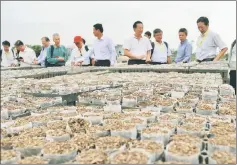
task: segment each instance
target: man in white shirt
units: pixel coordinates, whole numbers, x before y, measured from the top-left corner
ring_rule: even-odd
[[[129,58],[128,65],[141,64],[146,64],[146,59],[148,63],[150,59],[149,59],[151,52],[152,47],[151,46],[150,40],[146,37],[142,36],[143,30],[143,23],[140,21],[136,21],[133,25],[133,27],[135,34],[124,42],[124,55],[128,57]]]
[[[116,56],[117,56],[116,52],[115,47],[111,39],[103,35],[103,28],[102,24],[95,24],[93,29],[93,33],[96,38],[97,36],[97,38],[94,43],[92,49],[88,51],[87,55],[85,55],[85,58],[91,57],[92,59],[92,65],[99,66],[103,66],[107,67],[112,66],[115,64],[116,60]]]
[[[148,56],[148,61],[151,61],[153,65],[160,64],[169,64],[171,63],[171,59],[170,57],[172,54],[170,49],[169,48],[168,43],[162,41],[163,35],[163,31],[160,29],[155,29],[153,32],[154,37],[156,42],[152,43],[152,47],[153,51],[152,55]]]
[[[230,84],[235,90],[235,94],[236,92],[236,41],[235,39],[231,46],[231,50],[228,58],[229,62],[229,66],[230,70],[229,74],[230,76]]]
[[[90,66],[90,59],[87,55],[87,57],[84,56],[88,50],[86,50],[86,48],[84,44],[85,39],[84,41],[81,37],[82,36],[77,36],[75,37],[74,38],[74,42],[76,46],[77,47],[73,49],[71,53],[70,57],[66,64],[66,66]]]
[[[17,60],[15,58],[14,53],[10,48],[10,43],[7,41],[3,41],[5,42],[2,42],[3,49],[1,55],[2,59],[1,64],[1,66],[6,67],[13,67],[17,65]]]
[[[50,44],[50,39],[47,37],[43,37],[42,39],[41,37],[42,45],[42,49],[39,56],[38,55],[37,60],[34,61],[34,64],[38,65],[39,64],[43,67],[45,67],[45,61],[47,54],[47,49],[49,48]]]
[[[17,42],[16,40],[15,46],[16,48],[19,52],[19,56],[18,60],[20,61],[20,66],[29,66],[33,64],[34,64],[34,62],[37,58],[36,59],[36,55],[33,49],[30,48],[25,45],[24,44],[22,41],[18,40]]]
[[[226,53],[228,49],[226,45],[222,40],[218,34],[214,32],[209,29],[209,21],[207,17],[200,17],[197,21],[197,25],[200,32],[201,32],[201,36],[198,37],[197,43],[196,58],[198,62],[209,61],[217,61]],[[218,47],[220,50],[219,54],[217,56],[216,53]]]

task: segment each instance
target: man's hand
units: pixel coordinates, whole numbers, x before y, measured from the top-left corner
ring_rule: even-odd
[[[64,59],[65,58],[61,57],[56,58],[61,62],[65,61],[64,60]]]
[[[15,67],[17,66],[13,63],[9,66],[11,67]]]
[[[93,57],[92,59],[92,66],[96,65],[95,64],[95,61]]]
[[[150,63],[151,61],[151,59],[150,58],[146,58],[146,63]]]
[[[215,58],[213,61],[214,62],[215,62],[219,60]]]
[[[75,66],[81,66],[82,65],[82,61],[78,62],[77,63],[76,61]]]
[[[37,60],[34,60],[33,63],[34,64],[36,65],[39,64]]]

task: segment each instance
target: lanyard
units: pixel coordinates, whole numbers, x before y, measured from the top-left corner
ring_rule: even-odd
[[[202,36],[200,40],[199,38],[198,45],[199,49],[201,47],[203,43],[206,39],[208,35],[209,31],[208,31],[204,34],[203,38]]]

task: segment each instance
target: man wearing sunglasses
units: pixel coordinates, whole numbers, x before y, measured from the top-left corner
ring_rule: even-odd
[[[85,55],[85,54],[88,50],[84,44],[83,38],[80,36],[75,36],[74,38],[74,42],[76,46],[77,47],[73,49],[71,53],[71,55],[69,59],[66,64],[68,66],[90,66],[90,59],[91,58],[83,56]]]

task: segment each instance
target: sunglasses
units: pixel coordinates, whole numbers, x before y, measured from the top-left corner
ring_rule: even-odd
[[[75,42],[76,45],[81,44],[79,42]]]

